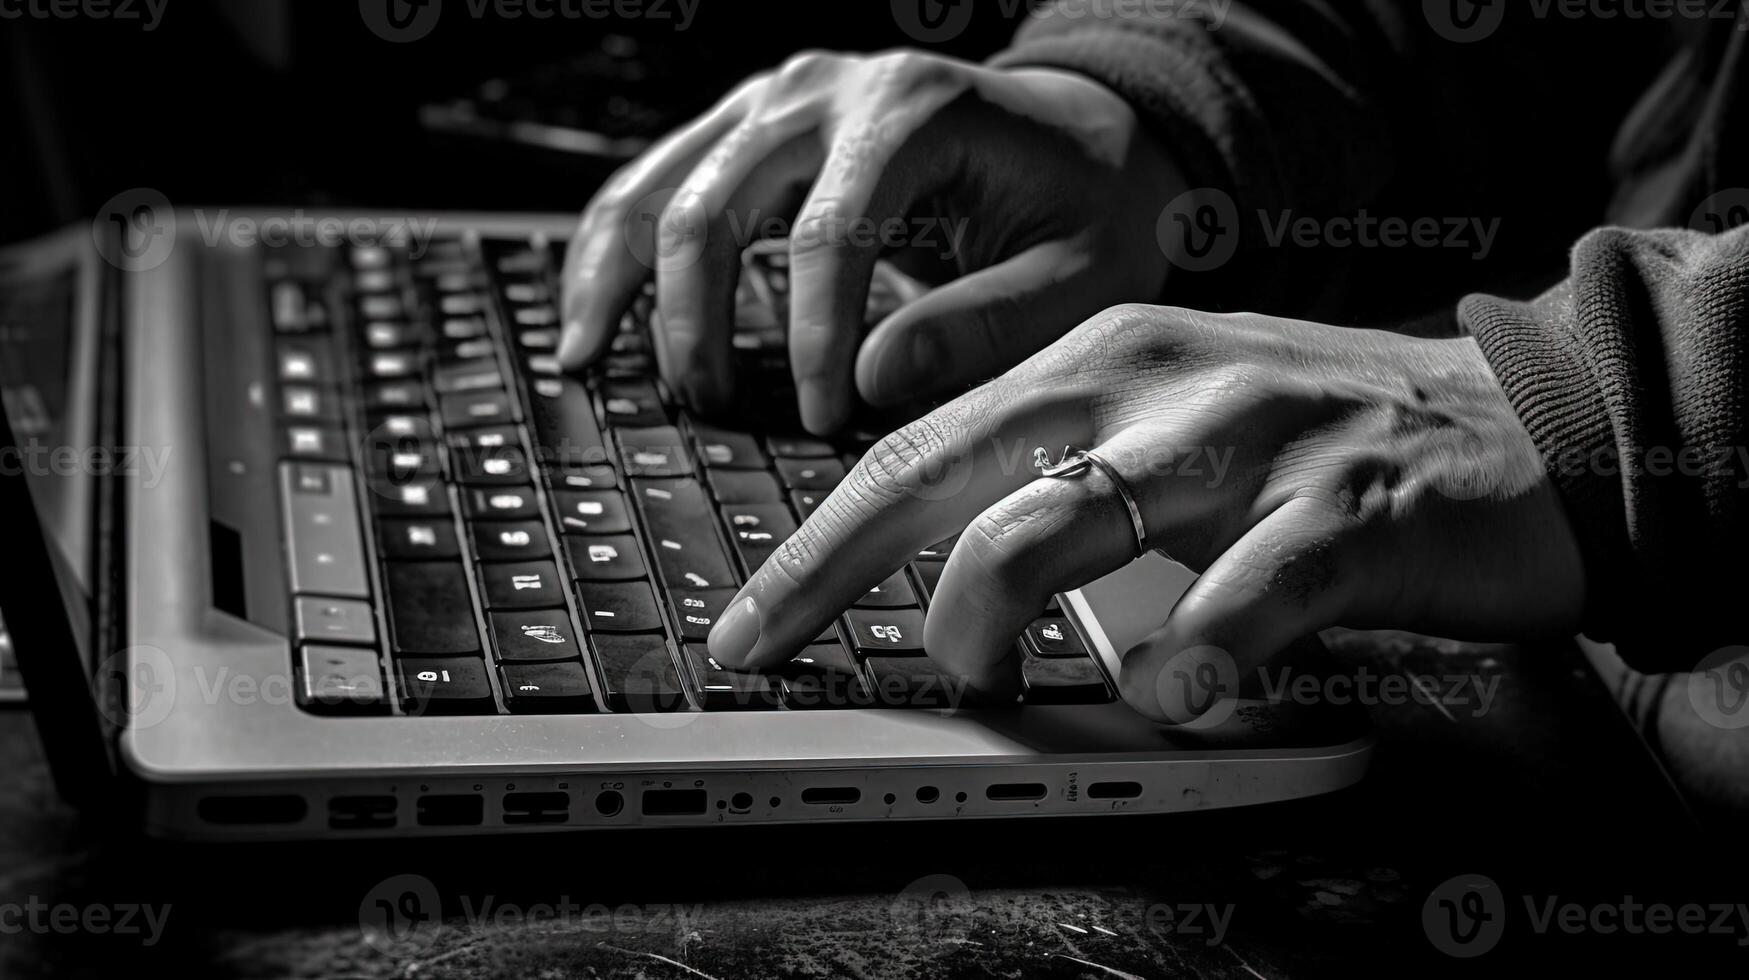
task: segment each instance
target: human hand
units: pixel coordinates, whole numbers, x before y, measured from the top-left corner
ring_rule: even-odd
[[[1178,687],[1203,664],[1227,657],[1240,672],[1256,669],[1300,637],[1333,625],[1401,628],[1475,640],[1577,629],[1585,586],[1578,546],[1535,446],[1472,339],[1431,340],[1246,314],[1214,315],[1163,307],[1127,306],[1105,311],[1011,371],[884,438],[743,588],[708,638],[711,654],[726,665],[765,668],[783,663],[864,592],[924,548],[961,530],[926,618],[924,645],[941,669],[984,694],[1011,699],[1019,682],[1014,639],[1056,593],[1080,587],[1130,562],[1138,550],[1131,519],[1114,485],[1097,467],[1072,478],[1040,478],[1029,468],[1033,447],[1093,449],[1112,464],[1136,498],[1151,545],[1201,574],[1156,632],[1124,654],[1118,683],[1125,701],[1157,722],[1185,723],[1191,702]],[[1192,451],[1228,458],[1220,477],[1179,463]]]
[[[1183,183],[1123,99],[1087,78],[1057,70],[992,68],[910,50],[871,56],[807,53],[743,84],[702,117],[669,137],[611,178],[585,209],[565,262],[561,363],[576,370],[606,352],[623,312],[654,271],[660,315],[655,346],[661,375],[693,408],[719,410],[732,398],[731,331],[741,252],[757,237],[782,229],[789,240],[791,285],[789,346],[803,425],[821,435],[847,423],[856,392],[876,407],[911,404],[992,378],[1057,338],[1072,325],[1114,302],[1158,296],[1168,264],[1153,235],[1156,216]],[[863,339],[864,313],[873,265],[884,253],[904,270],[950,281],[896,310]]]

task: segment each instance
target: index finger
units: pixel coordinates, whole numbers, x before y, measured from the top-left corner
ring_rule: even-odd
[[[1005,377],[971,392],[882,439],[741,589],[708,637],[711,655],[729,667],[767,668],[782,664],[825,629],[840,612],[925,548],[956,533],[981,512],[1033,478],[1029,458],[1033,446],[1084,444],[1093,433],[1085,396],[1066,390],[1053,391]]]

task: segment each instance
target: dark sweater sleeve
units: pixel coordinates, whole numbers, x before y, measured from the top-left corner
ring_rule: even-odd
[[[1749,328],[1749,226],[1719,235],[1682,231],[1639,232],[1608,228],[1589,233],[1573,250],[1569,280],[1528,304],[1472,295],[1460,304],[1459,318],[1474,335],[1542,453],[1565,503],[1585,560],[1587,592],[1584,632],[1596,639],[1615,643],[1630,665],[1647,672],[1687,671],[1714,649],[1744,640],[1743,606],[1749,587],[1743,556],[1749,545],[1749,444],[1744,364]]]

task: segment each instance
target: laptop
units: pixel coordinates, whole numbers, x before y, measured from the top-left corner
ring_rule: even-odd
[[[607,358],[580,377],[557,371],[556,272],[575,217],[447,214],[388,220],[370,214],[156,209],[141,203],[0,254],[0,371],[8,461],[0,474],[14,576],[0,603],[58,787],[69,800],[175,840],[256,840],[515,833],[589,828],[1160,813],[1268,803],[1336,791],[1361,779],[1373,744],[1362,719],[1236,697],[1186,729],[1151,725],[1114,695],[1119,653],[1153,629],[1194,576],[1156,555],[1052,602],[1021,639],[1025,689],[1015,704],[978,704],[922,654],[919,626],[952,539],[916,555],[775,674],[723,671],[704,649],[709,626],[740,583],[818,505],[879,430],[820,440],[797,428],[782,355],[787,274],[781,249],[750,251],[738,301],[735,354],[748,396],[725,418],[700,418],[679,407],[653,371],[650,295],[633,304]],[[903,300],[903,282],[883,269],[871,295],[871,318]]]

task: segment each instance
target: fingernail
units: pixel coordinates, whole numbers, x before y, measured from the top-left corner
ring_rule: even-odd
[[[707,646],[712,657],[725,666],[734,667],[743,666],[760,637],[761,626],[758,608],[753,598],[747,597],[731,605],[711,630],[707,640]]]

